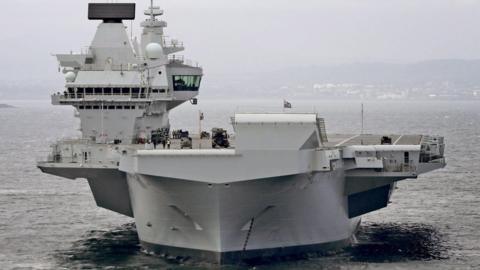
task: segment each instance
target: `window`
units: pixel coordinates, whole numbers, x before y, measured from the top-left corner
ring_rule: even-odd
[[[130,88],[122,88],[122,94],[125,95],[129,95],[130,93]]]
[[[111,95],[112,93],[112,88],[104,88],[103,91],[104,89],[104,94],[107,95]]]
[[[121,88],[113,88],[113,94],[116,95],[121,94]]]
[[[93,106],[93,109],[96,110],[100,109],[100,107],[98,106]]]
[[[75,95],[74,88],[67,88],[67,91],[65,91],[65,95],[70,98],[75,98]]]
[[[92,108],[92,106],[85,106],[86,111],[87,110],[91,110]]]
[[[409,152],[405,152],[404,155],[404,163],[408,164],[409,162]]]
[[[83,110],[84,108],[84,106],[79,106],[79,110]]]
[[[117,111],[118,110],[120,110],[124,107],[120,106],[116,106]]]
[[[108,106],[109,111],[110,110],[114,110],[115,108],[115,106]]]
[[[189,75],[176,75],[174,76],[173,77],[173,85],[174,91],[198,91],[200,86],[201,80],[201,76]]]
[[[85,88],[85,93],[88,94],[93,94],[93,88]]]
[[[132,93],[132,97],[134,98],[138,98],[140,90],[140,88],[133,88],[131,89]]]

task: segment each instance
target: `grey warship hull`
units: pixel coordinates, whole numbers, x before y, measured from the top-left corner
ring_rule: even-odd
[[[360,218],[348,218],[347,207],[347,199],[343,194],[343,185],[336,175],[318,176],[308,179],[307,174],[290,177],[284,177],[256,180],[246,183],[219,184],[210,186],[200,183],[146,176],[139,177],[129,176],[129,183],[138,233],[144,247],[157,253],[177,256],[192,257],[220,263],[229,263],[243,259],[297,254],[307,251],[321,251],[327,248],[338,247],[349,243],[360,221]]]

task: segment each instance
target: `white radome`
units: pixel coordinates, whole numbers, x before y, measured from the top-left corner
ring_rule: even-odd
[[[146,47],[146,56],[150,59],[158,59],[162,57],[163,55],[163,50],[161,45],[157,43],[149,43]]]
[[[74,82],[76,78],[76,74],[74,72],[70,71],[65,74],[65,78],[67,82]]]

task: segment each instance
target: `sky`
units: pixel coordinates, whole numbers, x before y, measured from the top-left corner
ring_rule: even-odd
[[[480,1],[472,0],[254,0],[155,0],[166,12],[162,18],[168,22],[167,35],[183,41],[187,49],[183,54],[188,58],[200,62],[207,73],[226,74],[259,72],[299,66],[324,65],[359,62],[382,62],[405,63],[434,59],[480,59]],[[0,80],[46,79],[57,78],[57,63],[52,53],[78,52],[89,45],[95,32],[98,21],[87,21],[87,3],[101,1],[73,0],[17,0],[2,2],[0,52],[3,63],[0,68]],[[135,33],[139,33],[143,10],[148,6],[149,0],[137,1],[137,18],[134,22]]]

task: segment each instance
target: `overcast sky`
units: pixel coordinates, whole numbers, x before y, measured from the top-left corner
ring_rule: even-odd
[[[187,48],[185,54],[188,58],[197,60],[204,66],[206,74],[211,73],[254,72],[280,69],[286,67],[352,62],[411,62],[432,59],[454,58],[471,59],[480,59],[480,1],[472,0],[255,0],[157,0],[157,4],[165,10],[164,20],[168,21],[167,35],[183,40]],[[49,78],[56,75],[57,62],[49,54],[81,50],[91,42],[98,22],[87,21],[87,0],[17,0],[2,2],[2,14],[0,21],[2,28],[0,48],[2,62],[0,78],[12,80],[26,76]],[[148,4],[149,0],[137,1],[137,19],[134,23],[135,30],[139,33],[139,24],[144,16],[140,14]]]

